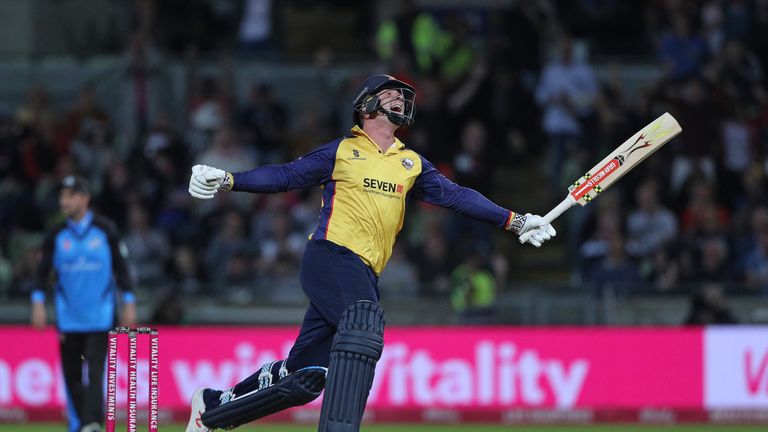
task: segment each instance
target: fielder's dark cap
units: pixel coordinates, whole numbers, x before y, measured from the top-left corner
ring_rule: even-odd
[[[80,194],[90,195],[90,188],[88,182],[83,178],[79,176],[73,175],[69,175],[64,177],[59,184],[58,190],[69,189],[75,192],[82,193]]]

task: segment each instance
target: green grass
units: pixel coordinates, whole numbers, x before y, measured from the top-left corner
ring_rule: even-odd
[[[462,425],[365,425],[361,428],[361,432],[424,432],[437,430],[441,432],[584,432],[588,431],[607,432],[712,432],[755,432],[768,430],[767,425],[743,426],[707,425],[658,426],[650,425],[600,425],[578,426],[523,426],[483,425],[466,424]],[[289,425],[259,424],[261,425],[238,428],[237,431],[252,432],[315,432],[317,427],[310,425]],[[62,432],[66,429],[63,424],[0,424],[0,432]],[[160,432],[183,432],[186,425],[178,424],[172,425],[161,425]],[[120,431],[125,430],[125,426],[121,425],[115,430]],[[137,430],[144,430],[140,426]]]

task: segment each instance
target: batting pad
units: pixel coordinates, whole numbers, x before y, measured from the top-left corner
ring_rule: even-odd
[[[362,417],[373,380],[376,364],[382,353],[383,347],[383,334],[385,322],[383,310],[378,304],[368,301],[358,301],[347,308],[343,314],[333,342],[326,386],[318,432],[359,432]]]
[[[236,397],[228,402],[206,411],[202,415],[202,423],[209,428],[215,428],[230,429],[275,413],[288,408],[306,404],[317,398],[322,392],[326,378],[326,367],[306,367],[289,375],[274,385],[265,389],[255,391]]]

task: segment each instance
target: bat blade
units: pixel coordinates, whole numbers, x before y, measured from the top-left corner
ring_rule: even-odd
[[[572,206],[576,204],[584,206],[617,181],[628,172],[676,136],[681,133],[682,129],[676,119],[670,113],[665,113],[640,130],[618,147],[568,188],[568,194],[564,200],[544,217],[545,221],[549,223]]]

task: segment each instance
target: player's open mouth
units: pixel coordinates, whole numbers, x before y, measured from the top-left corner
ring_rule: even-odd
[[[403,112],[402,111],[402,106],[398,105],[396,105],[391,107],[391,111],[399,113]]]

